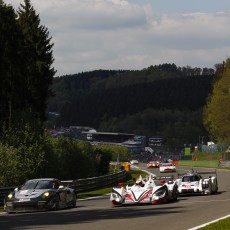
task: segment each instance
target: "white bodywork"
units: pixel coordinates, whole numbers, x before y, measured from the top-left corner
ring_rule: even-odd
[[[124,186],[122,186],[114,187],[110,196],[110,200],[114,206],[120,206],[123,204],[148,203],[153,204],[160,203],[164,203],[170,200],[176,200],[177,198],[177,185],[175,181],[168,181],[168,182],[161,180],[161,185],[157,179],[156,181],[156,177],[148,176],[150,177],[146,180],[142,180],[143,182],[143,186],[140,186],[135,184],[131,186],[122,187]]]
[[[136,165],[140,163],[136,160],[131,160],[130,163],[132,165]]]
[[[161,173],[168,172],[176,172],[176,168],[175,165],[174,165],[171,163],[162,163],[161,165],[160,163],[159,170]]]
[[[178,193],[179,195],[186,194],[212,194],[218,191],[218,186],[216,172],[199,172],[201,173],[196,172],[193,172],[183,175],[183,177],[176,180],[176,182],[178,185]],[[209,176],[206,178],[202,178],[201,174],[202,175],[206,175],[204,174],[214,174],[216,175]]]

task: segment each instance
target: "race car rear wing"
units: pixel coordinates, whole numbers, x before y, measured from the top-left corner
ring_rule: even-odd
[[[180,176],[182,176],[192,173],[202,174],[205,175],[203,174],[208,175],[217,175],[217,173],[216,169],[212,171],[199,171],[199,172],[192,169],[191,171],[186,173],[187,172],[183,173],[177,173],[179,179]]]
[[[174,180],[174,175],[170,175],[172,176],[158,176],[153,179],[155,180],[172,180],[170,181]]]

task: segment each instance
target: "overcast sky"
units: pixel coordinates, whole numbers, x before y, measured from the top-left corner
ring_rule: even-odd
[[[54,43],[53,52],[55,60],[53,65],[57,72],[56,76],[72,74],[100,69],[111,70],[140,70],[151,65],[157,65],[165,63],[173,63],[181,67],[185,66],[214,68],[215,64],[220,63],[230,56],[230,0],[127,0],[31,0],[33,7],[40,16],[41,24],[47,27]],[[16,10],[20,4],[25,0],[3,0],[5,3],[13,5]]]

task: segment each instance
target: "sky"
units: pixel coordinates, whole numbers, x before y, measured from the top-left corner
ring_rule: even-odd
[[[150,66],[158,65],[166,63],[173,63],[179,67],[187,66],[205,68],[214,68],[215,64],[221,63],[230,57],[230,0],[112,0],[31,0],[32,5],[40,17],[41,24],[47,27],[54,44],[53,49],[54,61],[53,66],[57,72],[55,76],[59,76],[73,74],[101,69],[108,70],[141,70]],[[25,0],[3,0],[4,3],[12,5],[17,10],[19,6]]]

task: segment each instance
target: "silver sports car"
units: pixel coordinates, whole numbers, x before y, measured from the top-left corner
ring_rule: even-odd
[[[20,212],[24,212],[38,210],[55,210],[63,208],[72,207],[76,207],[76,194],[73,188],[61,186],[61,181],[57,179],[53,178],[46,178],[42,179],[34,179],[26,181],[24,185],[19,188],[17,188],[12,192],[7,195],[4,202],[4,210],[8,213]]]

